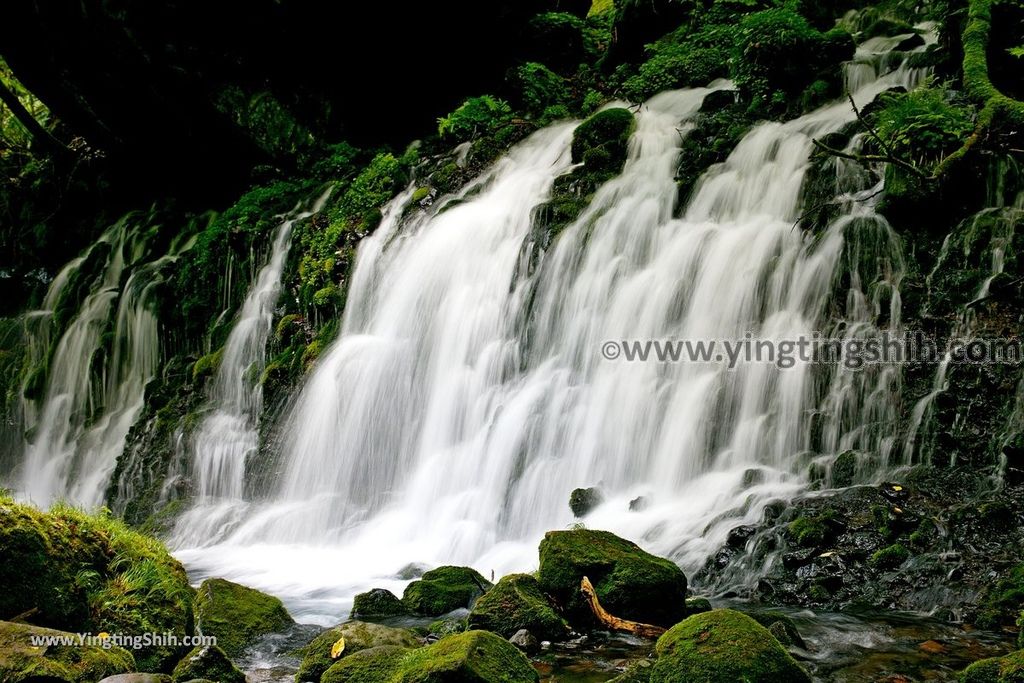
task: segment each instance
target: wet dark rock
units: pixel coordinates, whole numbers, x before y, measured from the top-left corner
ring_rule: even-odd
[[[569,505],[575,517],[582,518],[603,502],[603,496],[599,488],[593,487],[588,488],[577,488],[570,493]]]
[[[520,650],[528,654],[534,654],[540,650],[540,642],[530,632],[525,629],[520,629],[507,640]]]
[[[925,41],[922,35],[916,33],[901,41],[893,50],[907,52],[925,45]]]
[[[752,525],[744,525],[731,529],[727,538],[727,545],[733,548],[740,549],[744,548],[748,542],[757,531],[757,527]]]
[[[686,611],[688,615],[698,614],[704,612],[711,611],[713,608],[709,600],[703,597],[695,597],[686,599]]]
[[[639,497],[632,499],[629,504],[630,511],[638,512],[645,510],[649,507],[650,503],[648,498],[644,496],[639,496]]]
[[[742,480],[742,485],[745,489],[765,482],[765,470],[758,468],[750,468],[744,472]]]
[[[704,113],[717,111],[731,106],[736,104],[737,98],[736,92],[732,90],[718,90],[708,94],[703,101],[700,112]]]
[[[417,563],[411,563],[406,565],[396,573],[395,577],[401,580],[411,580],[420,578],[425,572],[429,570],[429,567],[423,564]]]
[[[857,454],[853,451],[845,451],[835,458],[831,470],[831,486],[834,488],[845,488],[853,485],[857,467]]]

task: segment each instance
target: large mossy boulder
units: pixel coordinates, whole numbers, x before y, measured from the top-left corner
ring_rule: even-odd
[[[668,627],[680,621],[686,614],[687,580],[681,569],[669,560],[649,554],[633,543],[606,531],[580,529],[548,532],[540,545],[540,566],[538,577],[541,590],[554,599],[572,623],[590,624],[591,613],[583,598],[580,588],[582,578],[586,576],[594,586],[603,607],[614,616],[628,620]]]
[[[439,616],[460,608],[469,608],[478,597],[491,588],[492,584],[476,571],[467,567],[443,566],[424,573],[420,579],[409,584],[404,591],[402,601],[411,611],[424,616]]]
[[[447,637],[430,646],[411,651],[393,647],[381,647],[363,651],[344,658],[327,670],[321,679],[321,683],[536,683],[540,678],[527,658],[508,641],[490,632],[476,630]]]
[[[88,645],[78,646],[76,634],[18,623],[0,621],[0,680],[4,683],[19,683],[31,681],[65,681],[69,683],[93,683],[106,677],[135,670],[135,661],[130,651],[114,646]],[[32,638],[67,638],[69,644],[34,645]]]
[[[396,596],[388,590],[380,588],[376,588],[356,595],[353,602],[352,617],[357,618],[373,617],[377,618],[399,616],[409,614],[409,608]]]
[[[732,610],[714,610],[693,616],[677,624],[659,638],[656,647],[658,658],[651,669],[650,683],[736,683],[810,683],[810,678],[768,630],[746,615]]]
[[[488,592],[478,600],[468,618],[470,629],[480,629],[494,632],[508,639],[521,629],[525,629],[540,640],[557,640],[565,638],[569,631],[568,624],[556,613],[541,590],[537,579],[528,574],[513,574],[504,577]]]
[[[45,513],[0,494],[0,619],[7,619],[31,611],[32,621],[46,627],[78,633],[175,633],[178,637],[193,634],[192,607],[194,592],[180,563],[172,557],[158,540],[142,535],[107,515],[90,515],[60,504]],[[187,649],[163,645],[150,645],[133,652],[138,668],[147,671],[168,671]]]
[[[624,165],[628,151],[628,141],[635,128],[635,118],[632,112],[625,108],[617,107],[603,110],[593,115],[580,124],[574,132],[571,150],[573,163],[584,163],[589,172],[607,172],[608,176],[618,173]]]
[[[245,674],[234,665],[223,650],[217,646],[204,646],[193,649],[175,667],[172,674],[172,683],[184,683],[197,680],[209,680],[218,683],[246,683]]]
[[[962,683],[1019,683],[1024,680],[1024,650],[1020,650],[1002,657],[985,659],[969,665],[962,673],[960,679]]]
[[[205,635],[215,636],[219,647],[231,657],[241,654],[245,648],[262,635],[283,631],[295,623],[279,599],[248,587],[219,578],[205,580],[199,587],[195,604],[196,628]]]
[[[302,660],[296,678],[297,683],[308,681],[319,681],[323,673],[342,657],[347,657],[363,650],[385,647],[395,647],[403,649],[413,649],[422,645],[413,633],[406,629],[393,628],[377,624],[358,621],[350,621],[325,631],[301,650]],[[345,646],[337,659],[331,656],[333,646],[344,637]]]

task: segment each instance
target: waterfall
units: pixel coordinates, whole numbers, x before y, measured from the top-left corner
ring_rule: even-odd
[[[26,410],[28,424],[38,426],[28,434],[18,491],[37,505],[45,506],[60,498],[89,508],[102,503],[112,473],[123,449],[128,432],[143,408],[146,384],[155,376],[159,362],[158,322],[154,313],[156,288],[162,283],[163,271],[189,243],[177,238],[167,254],[148,262],[149,242],[156,229],[146,216],[130,214],[110,228],[83,258],[75,259],[54,279],[45,298],[43,310],[30,314],[30,359],[46,364],[53,316],[69,283],[89,258],[106,257],[78,311],[56,343],[48,367],[46,387],[39,410]]]
[[[900,242],[874,210],[875,181],[857,176],[837,184],[845,215],[817,237],[795,228],[814,138],[841,130],[857,118],[847,101],[838,102],[787,123],[763,123],[750,130],[725,163],[708,170],[680,215],[675,178],[681,139],[709,91],[729,86],[720,82],[708,88],[661,93],[640,107],[624,172],[601,187],[577,221],[563,231],[534,269],[526,265],[534,209],[548,198],[554,178],[570,168],[568,150],[573,124],[556,124],[529,137],[459,195],[424,212],[404,213],[411,189],[386,208],[381,228],[361,244],[339,338],[321,358],[298,397],[284,427],[283,454],[288,466],[274,501],[249,505],[242,523],[217,545],[176,550],[195,572],[229,576],[278,593],[304,618],[326,622],[338,618],[353,593],[373,585],[399,588],[394,572],[409,562],[472,564],[485,573],[527,569],[536,564],[536,545],[544,531],[572,524],[567,495],[577,486],[600,485],[606,501],[586,518],[586,525],[615,531],[694,570],[721,546],[732,526],[758,521],[767,503],[805,490],[808,464],[848,446],[878,452],[892,447],[893,373],[752,363],[729,370],[720,364],[611,362],[600,357],[607,340],[789,338],[833,328],[833,302],[841,301],[842,335],[866,335],[884,307],[887,329],[899,327]],[[882,45],[862,48],[849,76],[858,107],[893,86],[913,87],[925,72],[887,63]],[[629,502],[642,495],[647,508],[631,512]]]
[[[257,449],[258,421],[263,405],[262,387],[259,380],[265,366],[265,354],[274,314],[281,290],[281,281],[290,248],[292,225],[321,210],[329,195],[326,191],[307,209],[301,204],[286,216],[276,229],[268,258],[254,279],[223,348],[221,361],[211,385],[209,397],[209,411],[198,428],[191,446],[192,467],[196,501],[193,508],[180,517],[175,532],[176,542],[186,544],[210,539],[229,529],[234,512],[241,510],[247,457]]]

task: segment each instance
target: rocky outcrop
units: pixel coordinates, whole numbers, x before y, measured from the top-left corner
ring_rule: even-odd
[[[411,631],[366,622],[350,621],[325,631],[300,650],[302,659],[295,681],[319,681],[324,672],[340,659],[365,650],[387,647],[405,650],[419,647],[421,643]],[[343,639],[344,645],[340,652],[335,649],[335,645]]]
[[[469,627],[495,632],[509,639],[522,629],[542,640],[557,640],[565,638],[569,631],[568,625],[555,611],[545,597],[536,578],[526,574],[513,574],[504,577],[488,592],[478,600],[468,618]]]
[[[12,622],[0,621],[0,681],[7,683],[26,683],[40,681],[61,681],[67,683],[92,683],[106,677],[135,670],[135,662],[131,653],[121,647],[98,645],[77,645],[77,634]],[[32,638],[66,638],[68,644],[34,645]]]
[[[443,566],[424,573],[420,579],[409,584],[403,593],[402,602],[412,611],[423,616],[439,616],[460,608],[469,608],[478,597],[491,588],[491,584],[481,575],[469,567]]]
[[[216,646],[196,647],[182,659],[174,669],[172,676],[173,683],[187,683],[198,679],[214,681],[218,683],[246,683],[245,674],[234,665],[222,649]]]

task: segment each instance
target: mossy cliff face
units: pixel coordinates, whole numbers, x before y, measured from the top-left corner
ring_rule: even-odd
[[[536,683],[540,678],[524,655],[506,640],[492,633],[477,630],[449,636],[430,646],[411,651],[393,647],[385,647],[365,650],[343,659],[322,674],[321,683]]]
[[[508,639],[521,629],[525,629],[540,640],[563,640],[569,632],[568,625],[554,610],[542,592],[536,578],[526,574],[513,574],[502,578],[495,586],[478,600],[468,618],[469,627],[495,632]]]
[[[218,646],[229,656],[237,656],[259,636],[284,630],[295,623],[279,599],[251,588],[222,579],[206,579],[198,588],[195,604],[196,629],[204,635],[216,637]]]
[[[603,607],[618,618],[668,627],[682,619],[686,612],[687,580],[682,571],[671,561],[651,555],[632,543],[605,531],[571,530],[548,532],[540,545],[540,565],[538,576],[540,588],[553,599],[572,624],[589,624],[592,617],[580,591],[581,580],[585,577],[589,578]]]
[[[73,509],[59,506],[45,513],[0,497],[0,552],[5,560],[0,565],[0,617],[8,618],[27,613],[29,621],[74,632],[139,634],[169,632],[182,636],[193,633],[191,605],[194,593],[180,564],[168,554],[162,544],[127,528],[123,523],[108,517],[87,515]],[[147,671],[168,670],[182,653],[179,647],[151,646],[135,652],[138,667]]]
[[[32,637],[66,637],[74,641],[76,634],[23,624],[0,621],[0,679],[6,683],[28,683],[38,681],[63,681],[69,683],[93,683],[108,676],[134,671],[136,665],[132,653],[119,647],[65,645],[32,646]]]

